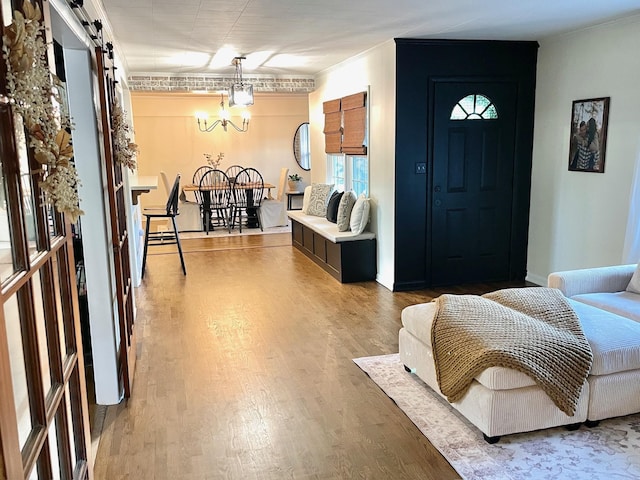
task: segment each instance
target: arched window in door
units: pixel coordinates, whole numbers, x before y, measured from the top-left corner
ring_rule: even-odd
[[[459,100],[454,107],[451,113],[450,120],[480,120],[497,119],[498,117],[497,109],[490,99],[481,94],[471,94]]]

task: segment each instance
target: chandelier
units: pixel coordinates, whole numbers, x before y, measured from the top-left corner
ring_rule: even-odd
[[[253,89],[253,85],[244,83],[242,77],[242,60],[246,59],[246,57],[234,57],[232,64],[236,68],[234,80],[229,89],[229,106],[248,106],[254,104]]]
[[[222,93],[220,96],[220,104],[219,119],[209,125],[208,120],[208,116],[204,113],[197,112],[197,121],[200,132],[210,132],[220,124],[223,128],[226,132],[229,125],[239,132],[247,132],[249,127],[250,116],[247,111],[242,111],[242,119],[243,117],[242,127],[240,127],[230,120],[230,115],[229,110],[225,109],[223,95]],[[232,105],[230,99],[229,104]]]

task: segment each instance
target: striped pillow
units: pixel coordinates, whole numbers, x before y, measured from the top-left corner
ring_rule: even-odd
[[[337,220],[338,230],[341,232],[348,231],[350,227],[350,218],[353,207],[356,199],[353,192],[349,191],[344,193],[340,201],[338,208],[337,216]]]

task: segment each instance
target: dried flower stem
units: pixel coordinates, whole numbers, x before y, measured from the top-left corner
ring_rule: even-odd
[[[136,157],[139,150],[137,145],[130,140],[130,136],[131,130],[129,125],[126,121],[126,115],[116,99],[112,109],[112,122],[114,149],[114,154],[116,162],[134,171],[136,167]]]
[[[60,101],[48,67],[46,45],[43,39],[44,28],[41,23],[42,16],[39,6],[33,6],[29,0],[25,0],[23,6],[24,15],[21,11],[14,11],[13,23],[5,29],[3,40],[3,54],[7,64],[7,82],[8,94],[12,101],[14,110],[22,117],[28,134],[29,146],[33,151],[34,157],[43,167],[43,181],[39,184],[47,198],[59,212],[69,215],[72,222],[85,212],[79,209],[78,187],[80,183],[73,161],[73,149],[69,132],[72,128],[70,120],[54,103]]]
[[[220,152],[215,160],[212,157],[212,155],[207,153],[203,154],[208,164],[212,166],[214,169],[218,169],[218,168],[224,157],[224,153]]]

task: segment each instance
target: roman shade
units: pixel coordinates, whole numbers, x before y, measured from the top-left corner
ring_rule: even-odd
[[[347,154],[358,154],[363,155],[367,153],[365,144],[366,126],[366,91],[341,98],[341,109],[343,113],[343,135],[341,151]]]
[[[341,100],[339,99],[328,101],[323,103],[323,111],[325,118],[324,128],[323,132],[325,136],[325,153],[340,153],[342,138],[342,123]]]

